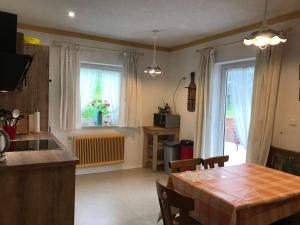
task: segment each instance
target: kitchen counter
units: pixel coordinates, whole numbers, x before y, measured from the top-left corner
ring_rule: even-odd
[[[0,224],[19,225],[29,224],[32,225],[74,225],[75,186],[75,171],[78,160],[71,151],[69,151],[50,133],[45,132],[43,133],[18,136],[16,141],[52,139],[58,144],[61,149],[28,151],[24,151],[6,152],[6,162],[0,163],[0,185],[1,189],[0,196]]]
[[[55,167],[59,167],[63,165],[76,165],[78,162],[78,160],[74,154],[70,151],[66,150],[65,146],[58,141],[53,134],[46,132],[42,132],[37,134],[23,135],[18,135],[15,141],[34,140],[53,139],[59,146],[63,150],[53,150],[31,151],[25,151],[7,152],[5,153],[6,157],[6,161],[0,163],[0,171],[11,169],[21,169],[19,168],[26,169],[34,168]]]

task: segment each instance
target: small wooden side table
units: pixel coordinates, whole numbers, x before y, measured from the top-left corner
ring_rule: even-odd
[[[164,128],[149,126],[145,126],[143,127],[144,135],[143,156],[143,167],[147,167],[147,165],[148,161],[152,162],[152,170],[154,173],[157,169],[157,165],[161,165],[164,163],[163,160],[158,160],[157,155],[158,157],[158,150],[163,150],[163,144],[159,142],[159,136],[171,136],[173,141],[178,141],[179,137],[179,128]],[[149,158],[148,153],[148,149],[152,147],[152,158]],[[152,143],[149,143],[149,135],[152,135],[153,139]]]

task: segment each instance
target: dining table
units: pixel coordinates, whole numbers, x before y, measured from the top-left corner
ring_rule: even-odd
[[[240,165],[208,169],[203,169],[170,174],[168,182],[168,186],[173,188],[177,191],[186,196],[193,198],[195,203],[195,209],[190,215],[203,225],[267,225],[294,214],[300,212],[300,177],[263,166],[255,164],[242,164]]]

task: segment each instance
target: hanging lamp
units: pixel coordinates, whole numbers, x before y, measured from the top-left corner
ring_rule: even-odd
[[[254,45],[260,48],[261,49],[265,49],[270,45],[277,45],[281,43],[285,43],[287,40],[283,33],[269,28],[267,22],[267,14],[268,0],[265,0],[265,5],[264,18],[263,23],[261,27],[258,31],[255,31],[248,36],[248,37],[244,39],[243,43],[246,45]]]
[[[144,71],[144,73],[149,74],[153,77],[156,77],[163,74],[163,73],[160,67],[157,66],[156,61],[156,43],[158,36],[158,32],[160,31],[156,30],[154,30],[152,31],[153,35],[153,41],[154,39],[153,49],[153,60],[152,65],[147,67]]]

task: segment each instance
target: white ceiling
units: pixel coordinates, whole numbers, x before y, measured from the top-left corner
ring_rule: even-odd
[[[151,30],[156,29],[163,30],[159,35],[158,45],[170,47],[197,39],[201,37],[235,28],[251,23],[260,21],[263,16],[264,0],[0,0],[0,11],[5,11],[18,14],[18,22],[31,24],[74,31],[126,40],[135,41],[145,43],[152,43]],[[277,16],[298,10],[300,10],[300,0],[269,0],[269,17]],[[67,17],[67,10],[73,10],[77,13],[74,19]]]

